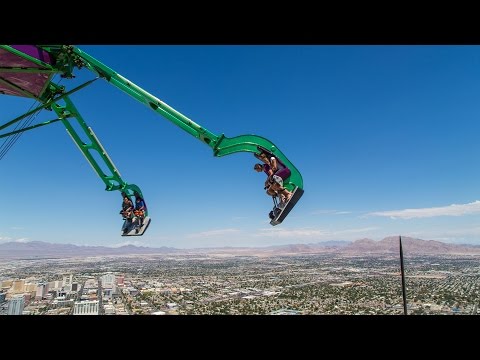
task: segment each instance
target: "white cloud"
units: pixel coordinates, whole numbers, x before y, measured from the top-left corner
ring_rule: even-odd
[[[1,237],[0,235],[0,242],[8,242],[13,240],[9,237]]]
[[[14,239],[10,237],[1,237],[0,235],[0,243],[13,242],[25,243],[30,241],[32,241],[28,239],[30,238],[22,238]]]
[[[112,245],[113,248],[117,248],[119,247],[131,245],[138,246],[146,246],[140,241],[125,241],[125,242],[114,244],[116,245]]]
[[[234,229],[228,228],[230,229],[223,229],[213,230],[202,232],[187,235],[186,237],[189,238],[206,238],[227,235],[240,232],[240,230],[238,229]]]
[[[480,213],[480,201],[476,201],[468,204],[453,204],[448,206],[427,208],[413,209],[398,210],[379,212],[372,212],[365,215],[370,216],[378,216],[389,217],[392,219],[402,218],[402,219],[425,218],[429,217],[446,216],[460,216],[464,215]]]

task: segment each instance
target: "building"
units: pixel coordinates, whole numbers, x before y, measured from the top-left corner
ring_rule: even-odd
[[[93,301],[89,301],[75,302],[74,305],[74,310],[73,315],[99,315],[99,302],[100,301],[97,300]]]
[[[105,315],[114,315],[115,313],[115,307],[111,304],[105,304],[104,307],[104,311]]]
[[[101,277],[102,285],[102,287],[107,287],[112,288],[115,282],[115,275],[111,273],[107,273]]]
[[[112,299],[113,289],[111,288],[104,288],[103,291],[103,299],[106,300],[110,300]]]
[[[7,314],[10,315],[22,315],[24,308],[25,304],[25,300],[23,295],[15,295],[8,303],[8,307]]]
[[[23,291],[27,292],[31,292],[30,293],[32,292],[35,293],[37,289],[37,284],[35,283],[25,283],[25,290]]]
[[[54,290],[58,290],[62,288],[62,285],[63,281],[52,281],[48,283],[48,288],[53,291]]]
[[[71,275],[63,276],[62,284],[62,288],[66,291],[71,291],[71,287],[73,282],[73,274],[69,274]]]
[[[73,305],[74,300],[72,299],[65,299],[65,297],[61,296],[63,297],[58,297],[52,301],[52,305],[56,307],[56,308],[65,307],[69,307]]]
[[[13,283],[12,287],[12,291],[14,294],[23,293],[25,290],[25,281],[23,280],[14,280]]]
[[[121,287],[124,286],[124,275],[119,275],[117,278],[117,285]]]
[[[73,282],[73,274],[69,274],[71,275],[63,276],[63,278],[62,285],[63,287],[71,285]]]
[[[0,292],[0,303],[2,303],[6,301],[6,293]]]
[[[178,307],[177,303],[168,303],[166,304],[168,308],[169,309],[176,309]]]
[[[37,286],[35,300],[41,300],[45,298],[48,292],[48,283],[44,282],[45,283],[39,283]]]
[[[97,282],[94,278],[90,278],[86,280],[84,284],[84,290],[91,289],[97,289],[98,287],[98,280]]]
[[[7,291],[6,290],[10,289],[13,284],[13,280],[4,280],[6,281],[2,281],[1,286],[2,290],[3,290]]]

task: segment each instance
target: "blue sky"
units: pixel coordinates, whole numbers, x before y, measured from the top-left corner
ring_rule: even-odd
[[[78,45],[83,50],[213,133],[230,137],[247,134],[261,135],[272,141],[298,168],[304,179],[304,195],[282,224],[271,227],[268,216],[273,201],[263,191],[264,174],[252,171],[256,159],[249,153],[239,153],[219,158],[214,157],[212,149],[109,83],[100,80],[70,97],[84,118],[93,129],[126,182],[137,184],[145,196],[152,222],[145,235],[138,237],[121,237],[121,193],[108,191],[68,135],[60,122],[24,133],[0,162],[4,209],[0,222],[0,241],[41,241],[82,245],[118,246],[127,244],[184,248],[223,246],[261,246],[369,238],[379,240],[387,236],[401,235],[447,242],[480,244],[480,169],[478,165],[480,121],[480,46],[244,45]],[[27,111],[33,100],[2,95],[0,101],[2,124]],[[61,80],[61,84],[71,88],[94,75],[88,69],[76,70],[75,80]],[[56,118],[53,112],[42,111],[34,123]]]

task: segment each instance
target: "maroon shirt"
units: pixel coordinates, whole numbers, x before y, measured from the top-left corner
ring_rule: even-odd
[[[284,180],[290,176],[291,175],[291,171],[282,163],[277,159],[277,162],[279,166],[279,169],[273,174],[280,177]],[[270,165],[266,164],[263,164],[263,171],[268,175],[271,168]]]

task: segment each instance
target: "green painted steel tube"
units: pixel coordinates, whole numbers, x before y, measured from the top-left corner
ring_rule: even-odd
[[[257,147],[258,145],[264,147],[273,153],[290,168],[292,175],[286,180],[286,187],[291,190],[297,186],[303,189],[303,180],[299,171],[277,147],[270,141],[262,137],[255,135],[243,135],[231,138],[226,137],[223,135],[216,135],[198,124],[156,97],[143,89],[93,57],[73,45],[71,52],[77,55],[82,60],[75,63],[80,63],[121,90],[144,104],[187,132],[212,148],[214,152],[214,156],[223,156],[238,152],[259,152]]]

